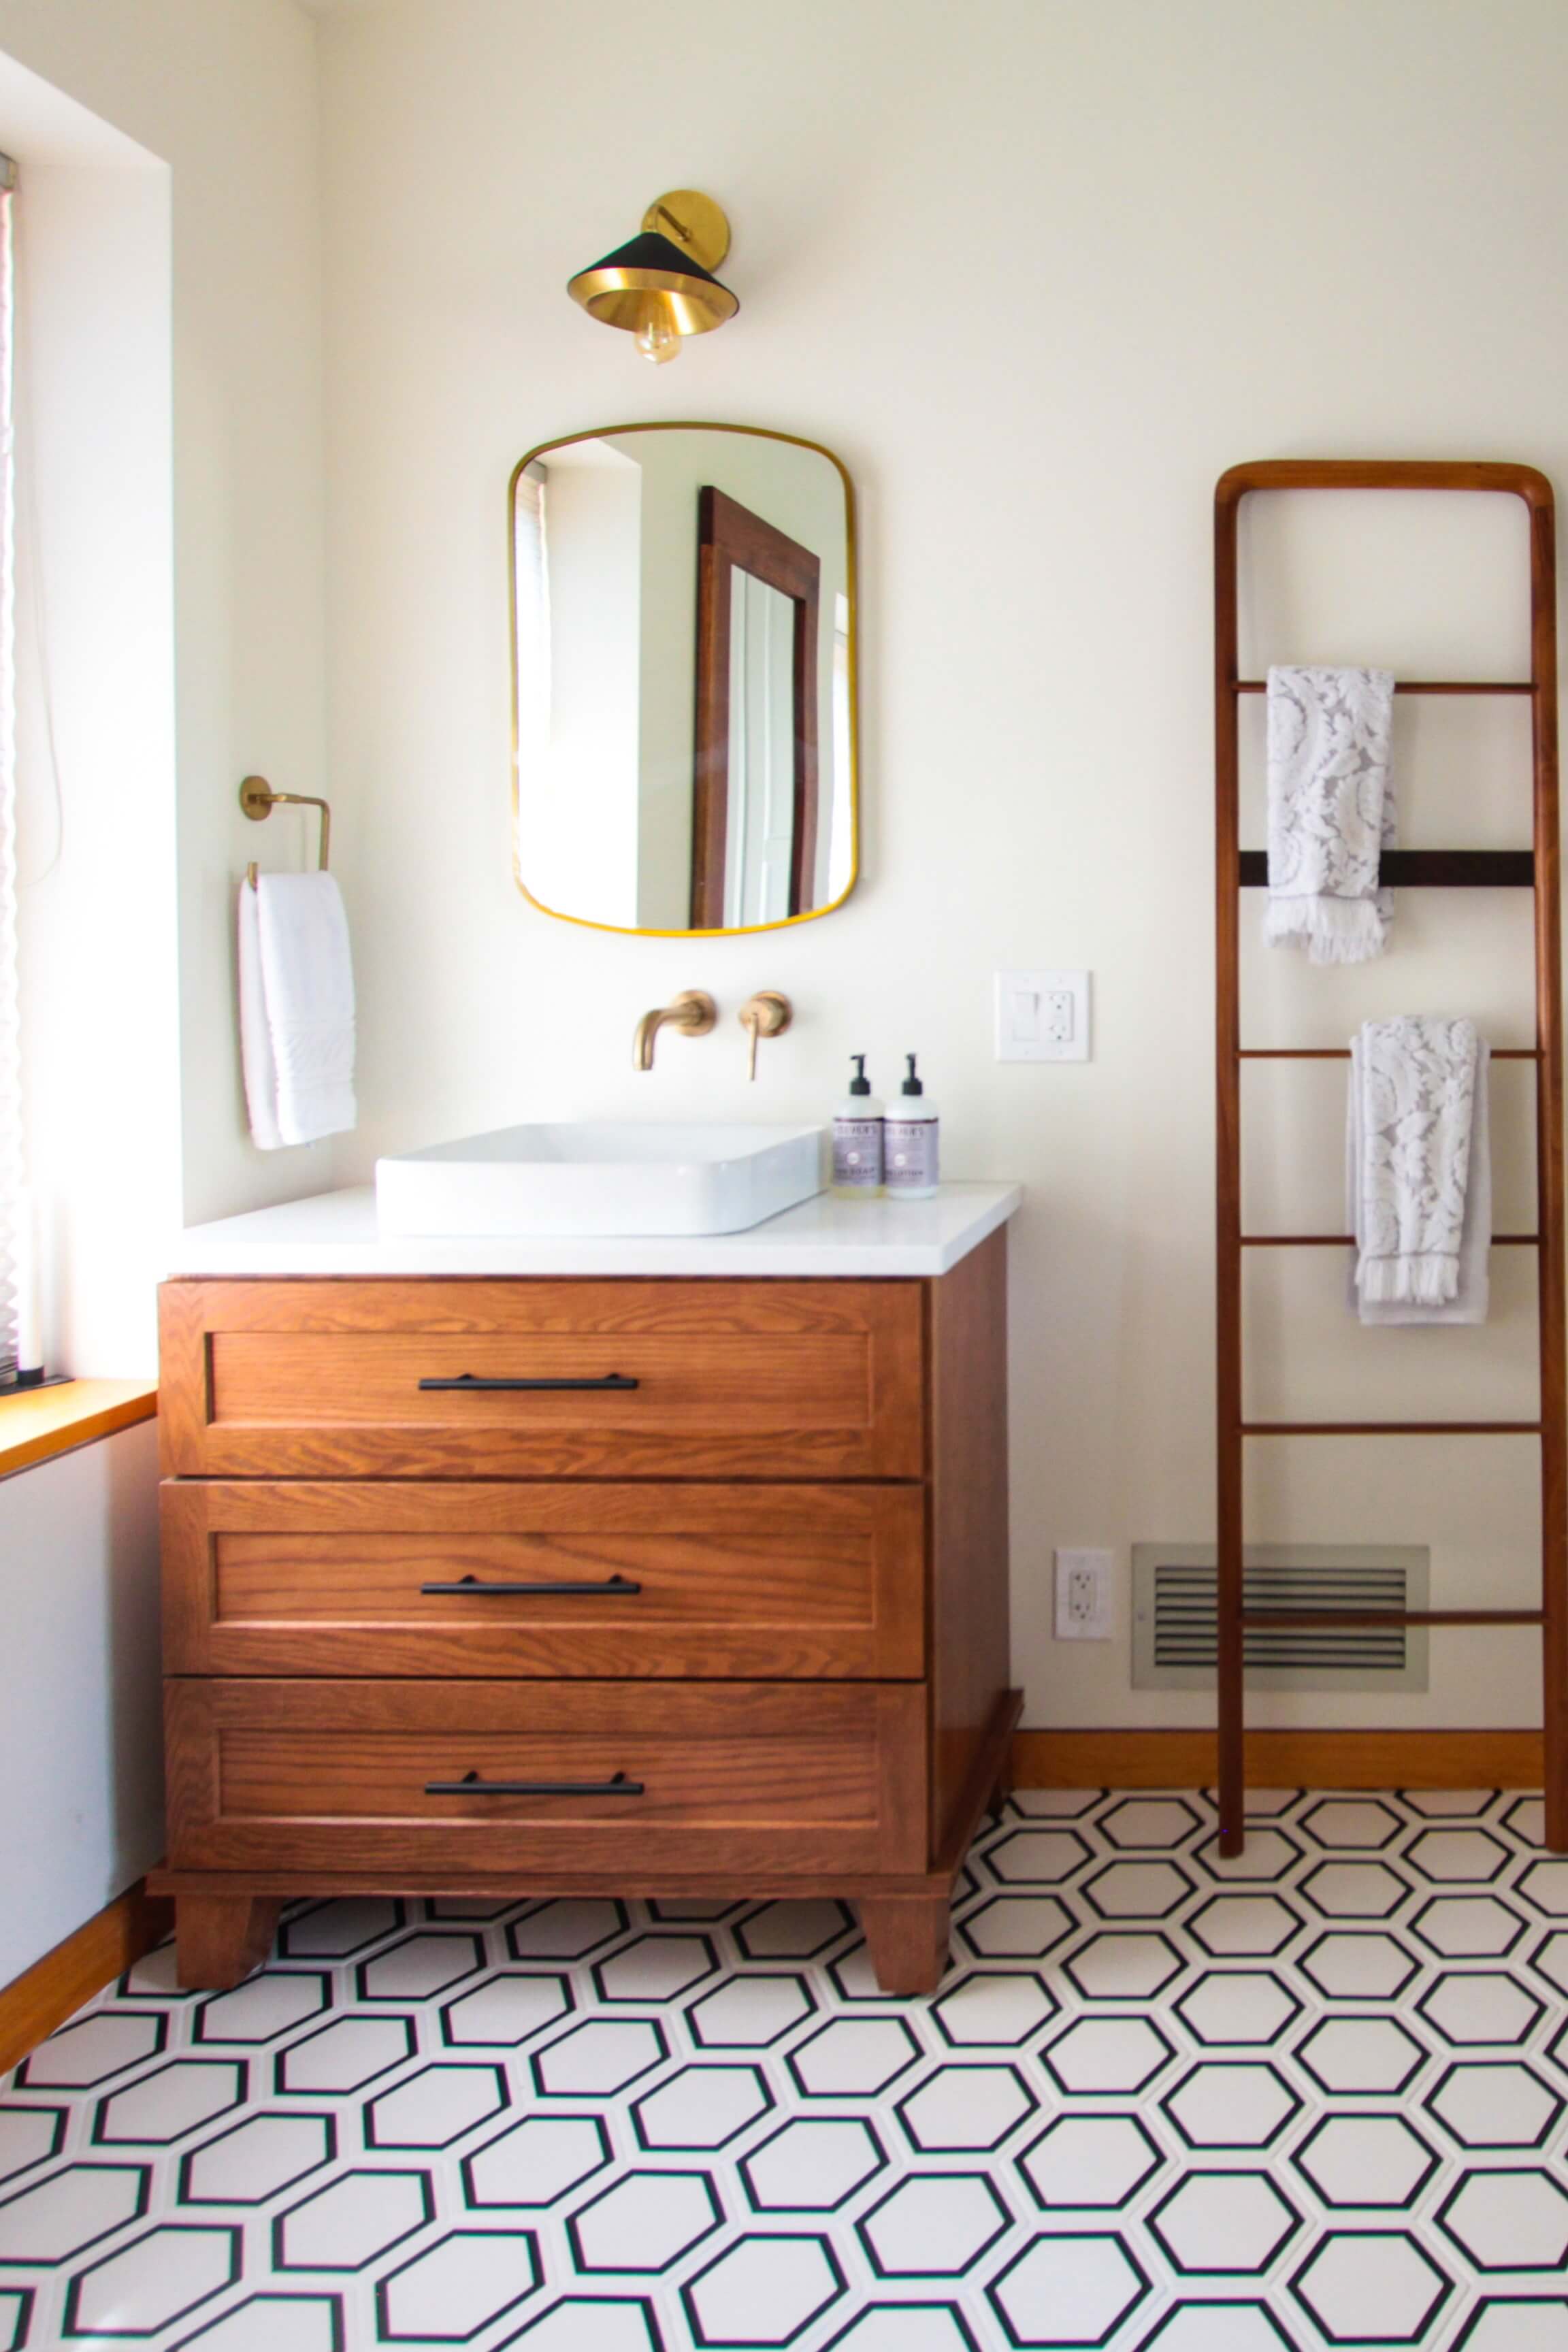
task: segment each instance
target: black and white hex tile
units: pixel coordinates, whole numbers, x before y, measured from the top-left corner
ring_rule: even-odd
[[[851,1911],[838,1903],[340,1901],[295,1906],[268,1969],[226,1994],[179,1993],[165,1948],[81,2012],[0,2084],[0,2352],[133,2344],[150,2352],[359,2352],[371,2346],[524,2352],[1325,2352],[1325,2347],[1426,2347],[1433,2352],[1568,2352],[1568,1864],[1539,1853],[1540,1804],[1510,1795],[1287,1793],[1260,1796],[1246,1856],[1220,1861],[1212,1803],[1199,1793],[1022,1792],[978,1839],[959,1892],[948,1977],[929,2002],[879,1996]]]

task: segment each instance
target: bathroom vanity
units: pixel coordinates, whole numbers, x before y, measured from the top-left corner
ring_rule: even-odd
[[[181,1984],[231,1985],[262,1957],[285,1898],[371,1891],[452,1895],[845,1896],[858,1903],[878,1983],[889,1994],[930,1991],[946,1962],[949,1895],[977,1820],[1004,1789],[1019,1696],[1008,1687],[1005,1234],[1016,1188],[955,1184],[921,1206],[813,1200],[744,1234],[686,1240],[383,1240],[368,1191],[329,1195],[188,1232],[161,1302],[169,1859],[153,1885],[176,1896]]]

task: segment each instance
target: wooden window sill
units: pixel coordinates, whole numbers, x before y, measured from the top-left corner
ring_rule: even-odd
[[[157,1387],[146,1381],[83,1379],[40,1390],[0,1396],[0,1479],[78,1446],[156,1416]]]

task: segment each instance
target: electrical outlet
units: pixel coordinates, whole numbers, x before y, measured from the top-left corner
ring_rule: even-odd
[[[1055,1554],[1055,1635],[1059,1640],[1108,1640],[1111,1638],[1111,1588],[1114,1554],[1106,1549],[1058,1549]]]
[[[1005,1061],[1063,1061],[1089,1059],[1089,975],[1087,971],[997,971],[994,976],[995,1059]]]

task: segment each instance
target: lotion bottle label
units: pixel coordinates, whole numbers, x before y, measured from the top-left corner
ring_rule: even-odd
[[[848,1120],[841,1118],[835,1120],[833,1134],[833,1184],[836,1188],[877,1190],[883,1181],[883,1121],[879,1118]]]
[[[935,1119],[906,1120],[889,1118],[885,1124],[885,1182],[889,1194],[905,1190],[934,1188],[939,1182],[939,1124]]]

